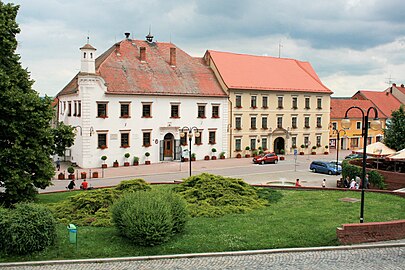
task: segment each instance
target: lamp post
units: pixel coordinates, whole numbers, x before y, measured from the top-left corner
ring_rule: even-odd
[[[194,127],[184,127],[181,129],[180,136],[182,138],[184,138],[188,132],[189,146],[189,175],[191,178],[192,171],[191,158],[192,152],[192,147],[191,145],[193,136],[197,137],[196,138],[200,137],[200,134],[197,127],[193,126]]]
[[[377,130],[381,128],[381,123],[378,117],[378,113],[377,108],[372,106],[367,109],[367,111],[357,106],[352,106],[346,110],[345,114],[345,118],[341,121],[342,128],[346,129],[350,128],[351,123],[348,117],[348,112],[352,109],[357,109],[361,112],[362,116],[362,126],[363,148],[362,173],[361,186],[361,200],[360,219],[360,223],[364,223],[364,188],[366,172],[366,151],[368,135],[368,124],[369,114],[372,109],[374,112],[374,118],[370,125],[370,129]]]
[[[336,172],[338,172],[338,168],[339,152],[339,146],[340,138],[340,134],[343,130],[343,135],[347,134],[346,133],[346,131],[342,129],[340,130],[333,129],[332,134],[337,134],[337,140],[336,147],[337,151],[336,162]]]

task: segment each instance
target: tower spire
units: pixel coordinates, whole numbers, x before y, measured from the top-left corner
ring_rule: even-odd
[[[146,40],[151,43],[152,41],[153,43],[153,37],[155,36],[151,35],[151,24],[149,27],[149,32],[147,36],[146,35]]]

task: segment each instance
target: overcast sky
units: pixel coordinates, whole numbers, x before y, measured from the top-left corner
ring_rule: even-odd
[[[90,44],[97,48],[98,56],[116,42],[124,38],[124,32],[130,32],[133,39],[144,39],[152,25],[152,33],[157,41],[167,42],[171,41],[191,55],[201,57],[207,49],[278,57],[281,42],[281,56],[310,62],[324,84],[334,92],[334,96],[351,96],[358,90],[382,90],[388,87],[388,82],[405,83],[405,0],[311,0],[306,1],[300,0],[227,0],[223,1],[205,0],[29,0],[16,0],[11,2],[21,5],[17,19],[22,32],[17,37],[19,44],[18,52],[21,56],[23,66],[27,68],[36,82],[33,87],[42,95],[54,96],[66,85],[79,70],[80,66],[79,48],[86,43],[86,37],[90,35]]]

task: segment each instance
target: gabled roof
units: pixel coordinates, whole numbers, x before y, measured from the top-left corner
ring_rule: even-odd
[[[359,95],[372,102],[374,106],[378,107],[387,118],[390,118],[393,110],[394,111],[396,110],[400,107],[401,103],[398,99],[388,92],[381,92],[365,90],[360,90],[353,96]]]
[[[260,90],[292,91],[305,92],[314,92],[332,94],[332,91],[323,85],[310,63],[306,62],[302,62],[294,59],[279,58],[264,56],[258,56],[208,50],[205,57],[209,56],[218,70],[223,81],[229,89]]]
[[[107,88],[107,94],[132,94],[155,95],[194,96],[210,96],[227,97],[226,93],[223,91],[210,67],[206,65],[202,58],[198,58],[192,57],[171,43],[154,42],[150,43],[145,41],[125,39],[115,44],[102,54],[96,60],[96,74],[100,76],[105,80]],[[75,77],[58,95],[73,93],[77,90],[77,76],[82,74],[78,73]],[[170,66],[170,48],[176,48],[176,66]],[[141,61],[140,56],[140,47],[145,47],[146,61]]]
[[[330,109],[330,119],[343,119],[347,110],[348,109],[353,106],[359,107],[365,111],[370,107],[375,105],[369,100],[347,99],[331,98]],[[348,118],[362,118],[361,112],[357,109],[351,109],[348,114]],[[377,108],[378,113],[378,117],[384,119],[388,117],[384,114]],[[374,113],[370,111],[369,117],[374,118]]]

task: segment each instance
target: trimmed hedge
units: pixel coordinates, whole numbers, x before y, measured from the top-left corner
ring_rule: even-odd
[[[241,213],[249,211],[253,209],[263,207],[268,204],[268,200],[260,198],[257,193],[255,188],[246,183],[242,179],[228,178],[221,176],[204,173],[203,174],[192,176],[186,179],[179,186],[175,187],[175,191],[182,195],[188,203],[188,208],[190,213],[193,217],[197,216],[216,217],[231,213]]]
[[[24,203],[15,205],[15,209],[9,210],[0,210],[0,227],[1,231],[0,242],[1,242],[0,247],[6,254],[28,254],[36,251],[40,251],[53,244],[56,238],[56,221],[49,209],[44,206],[33,204],[28,204]]]
[[[68,198],[68,199],[55,204],[50,208],[54,210],[55,216],[59,222],[67,224],[72,223],[82,226],[112,226],[111,217],[109,207],[123,194],[131,192],[150,190],[150,185],[142,179],[134,179],[123,181],[115,188],[109,188],[92,190],[88,190]]]
[[[168,241],[171,236],[184,230],[187,217],[185,201],[175,193],[171,192],[156,190],[151,191],[131,193],[125,195],[112,206],[112,215],[114,223],[120,234],[128,239],[135,244],[143,246],[154,246]]]
[[[362,167],[351,164],[350,165],[350,160],[344,160],[342,166],[342,176],[344,180],[348,175],[350,179],[355,179],[358,175],[361,179],[362,175]],[[374,185],[376,187],[380,189],[385,189],[386,185],[384,181],[384,177],[378,172],[374,170],[368,170],[366,167],[366,173],[370,174],[369,175],[369,181],[370,185]]]

